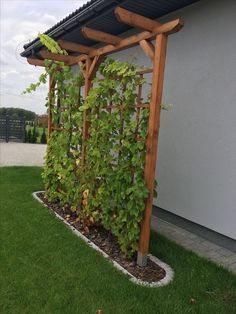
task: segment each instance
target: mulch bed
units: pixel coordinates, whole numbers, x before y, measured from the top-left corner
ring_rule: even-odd
[[[63,218],[92,242],[95,244],[108,255],[111,260],[115,261],[124,268],[130,273],[138,279],[149,283],[153,282],[157,282],[165,277],[165,270],[149,259],[146,267],[141,267],[137,265],[136,260],[136,256],[134,256],[130,259],[127,259],[120,249],[118,244],[117,239],[112,232],[106,230],[100,225],[93,225],[88,228],[84,228],[82,222],[78,221],[76,214],[71,212],[69,208],[60,206],[59,202],[49,202],[46,197],[44,193],[37,193],[37,195],[50,209],[58,214]]]

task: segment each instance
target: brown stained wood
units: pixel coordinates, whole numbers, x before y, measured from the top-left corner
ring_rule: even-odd
[[[137,142],[143,142],[146,141],[142,138],[140,137],[138,137],[134,140]]]
[[[51,129],[51,130],[56,131],[70,131],[71,132],[78,131],[78,129],[76,128],[71,129],[67,129],[65,128],[52,126]]]
[[[153,69],[146,68],[148,69],[141,70],[136,72],[137,75],[145,74],[149,74],[153,72]]]
[[[150,230],[150,223],[152,211],[153,197],[154,184],[158,142],[158,138],[160,123],[161,102],[162,96],[164,76],[164,71],[166,55],[167,37],[164,33],[156,36],[155,52],[153,73],[152,84],[152,91],[150,105],[150,109],[148,127],[148,132],[146,144],[146,149],[145,168],[144,172],[145,182],[149,190],[149,195],[146,201],[146,205],[144,217],[141,224],[141,229],[139,242],[138,257],[139,262],[147,255],[149,246]]]
[[[54,94],[55,81],[56,80],[54,80],[52,75],[49,75],[49,91],[48,108],[48,139],[49,141],[52,129],[51,113],[51,109],[52,93],[51,95],[52,91]]]
[[[137,107],[136,116],[136,123],[137,123],[135,132],[136,136],[137,139],[138,136],[139,125],[140,117],[140,111],[141,107]],[[142,86],[141,82],[138,86],[138,90],[137,101],[139,103],[141,103],[142,97]],[[140,80],[144,79],[143,78],[143,74],[140,74]],[[144,108],[143,106],[142,108]]]
[[[151,40],[155,38],[157,34],[171,34],[177,32],[183,27],[183,22],[179,19],[177,19],[170,22],[163,24],[162,25],[155,28],[152,32],[146,31],[139,33],[123,39],[116,46],[112,45],[107,45],[103,47],[94,49],[93,51],[89,53],[89,57],[93,58],[94,56],[99,55],[104,55],[111,54],[115,52],[129,48],[139,44],[140,40]],[[82,56],[76,57],[76,64],[77,62],[86,60],[86,56],[84,55],[80,55]]]
[[[121,38],[117,36],[111,34],[96,30],[87,27],[83,27],[81,30],[82,33],[84,37],[94,41],[108,43],[108,44],[117,45],[121,42]]]
[[[27,61],[30,65],[39,66],[45,67],[44,62],[44,60],[37,59],[31,58],[27,58]]]
[[[176,19],[176,20],[171,21],[161,25],[162,26],[156,27],[153,31],[153,33],[158,34],[162,34],[169,35],[177,32],[184,26],[184,22],[180,19]]]
[[[93,60],[91,65],[90,66],[88,74],[90,80],[91,78],[91,81],[94,77],[100,65],[104,59],[104,57],[102,56],[95,56]]]
[[[146,40],[141,40],[139,43],[141,47],[145,53],[150,59],[153,63],[154,58],[154,54],[155,48],[153,45],[153,44]]]
[[[65,129],[64,128],[56,127],[51,127],[51,130],[56,131],[64,131]]]
[[[123,23],[133,27],[142,29],[150,31],[153,31],[154,28],[161,25],[162,24],[158,22],[138,14],[132,12],[127,10],[120,7],[117,7],[114,12],[117,19],[120,23]]]
[[[149,108],[149,104],[135,104],[133,105],[109,105],[105,108],[111,109],[120,108],[124,109],[127,108]]]
[[[80,44],[73,42],[62,40],[58,40],[60,47],[68,51],[74,52],[83,53],[87,54],[93,50],[93,48]]]
[[[153,71],[153,69],[151,69],[147,68],[147,69],[137,71],[136,73],[132,74],[131,75],[131,76],[142,75],[147,74],[151,74]],[[114,76],[112,77],[110,78],[112,79],[119,79],[119,76]],[[104,80],[103,78],[99,78],[98,81],[102,81]]]
[[[42,58],[66,63],[66,64],[71,65],[77,63],[77,57],[66,55],[59,54],[55,54],[45,50],[41,50],[39,53]]]
[[[81,160],[83,166],[85,162],[85,142],[88,136],[89,124],[87,120],[87,111],[84,111],[83,120],[83,126],[82,145],[82,153]],[[89,91],[91,87],[91,80],[89,77],[89,71],[92,61],[92,59],[88,57],[87,58],[86,62],[85,77],[84,96],[84,100],[86,103],[86,99],[89,93]]]

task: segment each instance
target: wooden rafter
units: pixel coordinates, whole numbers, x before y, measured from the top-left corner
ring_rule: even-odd
[[[93,50],[93,48],[80,44],[73,42],[62,40],[58,40],[58,42],[61,47],[62,48],[68,51],[74,52],[83,53],[87,54]]]
[[[39,53],[42,58],[44,59],[48,59],[56,61],[68,63],[66,64],[70,65],[75,64],[77,59],[76,57],[68,55],[57,54],[53,53],[50,52],[45,50],[41,50]]]
[[[117,7],[114,12],[117,19],[120,22],[136,28],[145,29],[143,30],[153,31],[156,27],[161,26],[161,23],[145,17],[141,15],[134,13],[120,7]]]
[[[141,40],[139,44],[140,44],[141,47],[145,53],[151,60],[153,63],[154,57],[155,48],[152,43],[146,40]]]
[[[37,66],[41,66],[44,67],[45,65],[44,66],[44,61],[39,59],[29,58],[27,58],[27,62],[31,65]]]
[[[93,58],[94,56],[99,55],[105,55],[109,54],[138,45],[140,41],[145,40],[149,40],[153,39],[159,34],[166,34],[168,35],[177,32],[183,27],[183,22],[179,19],[177,19],[170,22],[161,25],[156,28],[152,32],[146,31],[131,36],[126,38],[122,39],[119,44],[115,46],[113,45],[107,45],[103,47],[94,49],[94,50],[89,53],[89,57]],[[77,58],[77,62],[86,60],[86,55],[82,55],[78,57]]]
[[[98,41],[113,45],[117,45],[121,42],[121,38],[117,36],[111,34],[96,30],[87,27],[83,27],[81,30],[82,33],[85,38],[95,41]]]

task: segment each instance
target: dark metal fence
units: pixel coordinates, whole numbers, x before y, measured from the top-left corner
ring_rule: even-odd
[[[3,140],[7,142],[10,141],[16,141],[25,142],[25,119],[23,118],[17,118],[15,119],[8,116],[0,116],[0,140]]]

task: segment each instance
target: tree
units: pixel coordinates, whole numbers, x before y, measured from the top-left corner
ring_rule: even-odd
[[[23,118],[27,121],[36,119],[37,118],[37,114],[34,112],[27,110],[19,108],[15,108],[11,107],[7,108],[6,107],[2,107],[1,109],[0,107],[0,116],[4,116],[8,115],[11,118],[15,118],[15,119],[19,118]]]
[[[25,143],[29,142],[28,141],[28,134],[26,126],[25,128]]]
[[[36,126],[34,126],[33,129],[31,140],[30,142],[32,143],[36,143],[37,141],[37,133]]]
[[[42,133],[40,142],[43,144],[46,144],[47,142],[47,138],[45,128],[43,128],[43,133]]]
[[[30,143],[31,143],[32,133],[31,128],[29,128],[27,137],[27,141]]]

